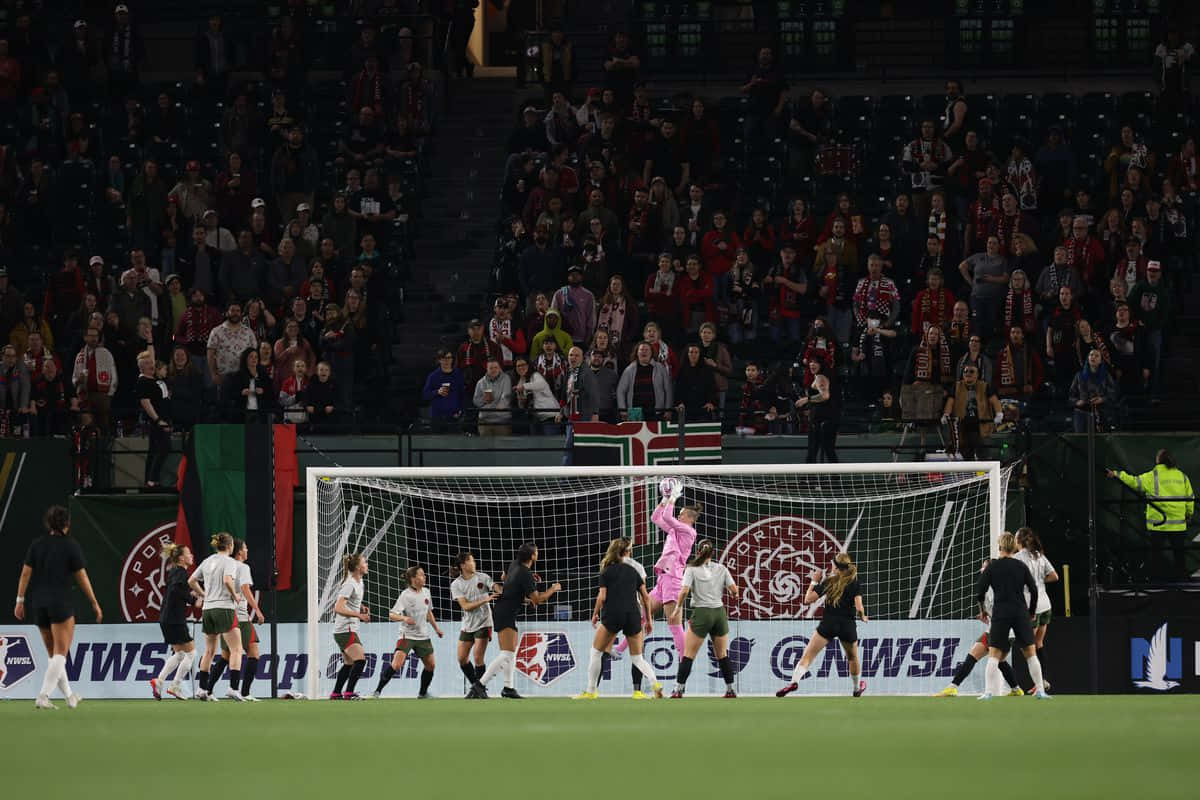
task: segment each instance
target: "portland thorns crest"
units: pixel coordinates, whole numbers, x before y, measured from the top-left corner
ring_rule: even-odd
[[[120,579],[120,597],[124,620],[131,622],[152,622],[158,620],[161,610],[166,572],[166,565],[161,554],[163,546],[174,541],[175,523],[171,522],[155,528],[142,537],[127,555],[122,568]],[[189,619],[195,614],[194,606],[189,605]]]
[[[733,537],[721,555],[720,561],[727,566],[741,589],[740,597],[730,609],[730,617],[753,620],[813,617],[817,609],[811,609],[803,603],[809,574],[813,569],[832,570],[834,557],[841,551],[842,545],[834,535],[817,523],[801,517],[789,516],[776,516],[759,520],[746,526]]]

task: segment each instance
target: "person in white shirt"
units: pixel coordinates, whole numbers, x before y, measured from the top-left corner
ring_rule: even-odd
[[[215,552],[204,560],[188,581],[194,593],[202,597],[202,627],[207,644],[197,675],[200,687],[196,695],[198,699],[215,701],[209,679],[209,669],[217,652],[219,639],[223,639],[228,646],[231,686],[239,684],[243,652],[241,633],[236,623],[238,596],[236,581],[238,563],[231,557],[235,541],[230,534],[222,532],[213,535],[210,543]],[[227,694],[228,699],[241,700],[241,695],[231,688]]]
[[[391,662],[382,669],[380,681],[372,697],[379,698],[387,684],[402,667],[410,651],[420,658],[424,668],[421,675],[418,699],[426,699],[431,697],[428,690],[433,678],[435,666],[435,656],[429,633],[430,629],[441,639],[444,634],[438,626],[433,612],[430,593],[426,587],[426,575],[422,567],[413,566],[405,570],[404,577],[409,587],[403,590],[389,613],[389,621],[399,622],[399,636]]]
[[[726,566],[712,560],[715,549],[714,543],[708,539],[701,541],[694,556],[687,563],[676,607],[683,609],[688,595],[692,597],[692,615],[685,639],[685,649],[677,676],[677,684],[671,695],[673,699],[682,699],[694,660],[706,638],[712,638],[713,651],[726,684],[725,698],[737,697],[734,687],[734,671],[728,656],[729,626],[723,599],[726,592],[736,598],[739,590]]]
[[[1038,598],[1034,623],[1035,644],[1040,662],[1045,639],[1052,613],[1052,608],[1045,584],[1059,581],[1059,576],[1043,552],[1040,539],[1031,528],[1023,527],[1017,531],[1017,543],[1021,548],[1015,557],[1025,563],[1033,577],[1038,589]],[[1049,682],[1043,678],[1044,689],[1049,691]]]
[[[500,585],[494,582],[489,575],[477,570],[473,553],[464,552],[457,555],[450,572],[454,579],[451,585],[451,597],[463,611],[462,623],[457,650],[458,662],[470,688],[466,699],[487,699],[486,692],[481,696],[476,685],[486,670],[485,653],[492,636],[493,622],[491,603],[499,594]]]
[[[365,655],[361,639],[358,634],[360,622],[370,621],[368,606],[362,602],[364,595],[363,577],[368,573],[368,563],[366,557],[354,552],[343,559],[345,578],[337,594],[334,609],[334,638],[343,657],[343,665],[337,674],[334,688],[329,700],[360,700],[359,695],[353,690],[365,667]]]

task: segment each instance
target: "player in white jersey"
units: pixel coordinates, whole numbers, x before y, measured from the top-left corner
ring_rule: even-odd
[[[209,690],[208,672],[218,648],[218,640],[223,639],[228,646],[231,681],[236,684],[240,677],[243,648],[236,612],[238,595],[236,581],[238,564],[231,556],[235,541],[230,534],[222,532],[214,535],[209,543],[216,552],[204,560],[188,581],[192,590],[202,598],[202,628],[206,641],[206,647],[197,676],[201,687],[195,697],[204,700],[216,700]]]
[[[422,567],[412,566],[403,573],[409,587],[403,590],[389,613],[389,620],[399,623],[399,636],[391,662],[382,669],[380,681],[373,695],[377,699],[394,674],[400,671],[410,651],[420,658],[424,668],[420,677],[419,700],[431,697],[428,690],[433,678],[436,665],[434,651],[430,638],[430,628],[441,639],[444,633],[438,626],[433,612],[430,593],[426,587],[426,575]]]
[[[245,541],[235,538],[232,556],[238,564],[235,579],[237,598],[236,616],[245,654],[240,686],[232,681],[226,696],[230,699],[257,701],[248,694],[259,659],[259,647],[257,634],[253,626],[253,617],[262,623],[264,618],[253,592],[253,581],[250,568],[247,562],[248,548]],[[229,659],[229,650],[226,642],[221,642],[221,655],[216,657],[210,668],[208,685],[200,688],[213,692]]]
[[[365,655],[361,639],[358,634],[359,624],[370,620],[368,607],[363,601],[364,593],[363,578],[368,572],[368,563],[366,557],[360,554],[350,554],[343,559],[345,578],[337,594],[334,609],[335,618],[334,637],[343,657],[343,664],[337,675],[334,689],[330,696],[330,700],[356,700],[361,699],[354,689],[365,666]]]
[[[457,649],[458,662],[468,684],[467,699],[487,699],[486,689],[478,682],[486,670],[485,655],[487,646],[491,639],[493,624],[491,601],[499,595],[500,585],[496,583],[487,574],[477,570],[473,554],[469,552],[459,553],[449,571],[453,580],[451,587],[451,597],[463,611],[462,622]]]
[[[1039,537],[1031,528],[1023,527],[1017,531],[1017,542],[1021,548],[1015,557],[1024,562],[1029,569],[1038,588],[1038,598],[1034,623],[1035,644],[1039,662],[1043,663],[1042,658],[1045,638],[1052,615],[1052,605],[1044,584],[1058,582],[1059,577],[1049,560],[1045,557]],[[1045,679],[1043,671],[1043,682],[1045,690],[1049,691],[1049,682]]]
[[[988,622],[992,614],[993,593],[990,587],[985,595],[984,612],[978,617],[984,626],[984,632],[972,646],[964,659],[957,667],[950,685],[933,696],[938,697],[953,697],[958,695],[958,689],[970,674],[977,662],[987,654],[989,649]],[[1010,694],[1017,696],[1024,694],[1018,685],[1010,664],[1005,657],[999,663],[1001,674],[1010,687]],[[995,645],[1007,652],[1010,643],[1004,642]],[[985,559],[981,565],[980,572],[986,569],[991,559]]]
[[[726,684],[725,698],[735,698],[734,671],[728,655],[729,626],[722,596],[727,592],[737,598],[738,590],[727,567],[711,560],[715,550],[715,544],[708,539],[701,541],[695,554],[687,563],[677,603],[678,608],[684,609],[687,596],[691,595],[693,611],[685,639],[685,650],[678,672],[676,686],[670,697],[674,699],[682,698],[694,660],[705,639],[711,637],[714,655]]]

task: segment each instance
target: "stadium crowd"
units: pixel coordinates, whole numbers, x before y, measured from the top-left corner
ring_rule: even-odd
[[[568,419],[647,419],[684,411],[689,421],[717,419],[744,434],[788,433],[836,425],[847,409],[892,426],[906,420],[951,423],[965,452],[997,426],[1037,423],[1086,431],[1090,418],[1103,430],[1119,424],[1129,405],[1151,406],[1162,397],[1164,343],[1195,270],[1200,174],[1184,75],[1194,48],[1173,34],[1157,52],[1160,93],[973,95],[955,78],[936,96],[832,97],[820,88],[794,92],[766,46],[736,97],[652,96],[629,36],[615,33],[605,60],[603,86],[576,88],[572,42],[558,30],[541,47],[544,96],[524,102],[509,138],[491,318],[473,321],[456,353],[445,352],[423,388],[436,429],[479,422],[479,432],[558,430]]]
[[[268,415],[320,426],[352,419],[385,375],[393,320],[398,316],[426,164],[426,143],[436,120],[437,92],[425,75],[405,16],[415,4],[383,2],[374,17],[356,22],[346,47],[334,51],[332,35],[306,37],[315,8],[275,18],[267,28],[228,34],[219,14],[204,20],[194,39],[195,74],[190,82],[160,84],[142,78],[151,71],[137,20],[123,2],[107,18],[68,20],[61,39],[53,23],[18,8],[0,47],[0,324],[6,343],[0,375],[0,436],[72,435],[81,455],[101,437],[135,431],[187,430],[198,421],[236,421]],[[319,51],[341,78],[318,80],[308,72]]]

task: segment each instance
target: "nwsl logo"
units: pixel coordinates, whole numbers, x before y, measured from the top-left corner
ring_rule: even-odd
[[[574,669],[576,663],[567,633],[526,633],[521,635],[516,655],[516,666],[519,671],[535,683],[543,687],[548,686]]]
[[[24,635],[9,634],[0,636],[0,691],[8,691],[36,672],[36,664],[27,640]]]

